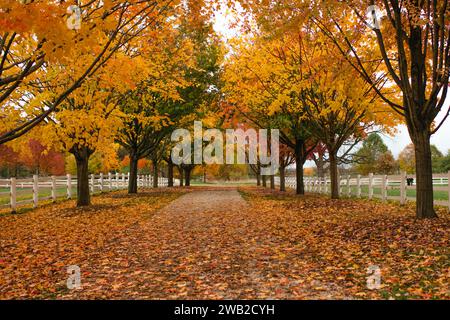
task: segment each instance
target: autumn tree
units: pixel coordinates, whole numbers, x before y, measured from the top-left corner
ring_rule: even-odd
[[[116,139],[129,154],[130,162],[130,177],[128,189],[128,193],[137,193],[138,160],[152,156],[158,149],[160,144],[170,133],[179,119],[184,115],[185,111],[178,103],[181,99],[179,92],[180,88],[187,85],[183,78],[185,66],[190,63],[191,49],[190,42],[184,40],[179,32],[172,27],[163,30],[141,49],[142,55],[149,58],[142,61],[143,80],[137,84],[136,88],[124,93],[119,105],[123,115],[122,121],[123,125]]]
[[[292,44],[288,48],[289,52],[286,56],[293,56],[301,75],[297,81],[304,86],[300,90],[299,99],[304,106],[310,126],[311,135],[325,146],[328,153],[331,185],[331,197],[335,199],[339,198],[339,188],[338,165],[346,159],[353,149],[375,125],[382,127],[395,125],[395,121],[390,118],[377,96],[372,93],[369,86],[361,79],[359,79],[356,72],[346,64],[343,58],[337,55],[333,47],[329,47],[327,41],[321,40],[321,34],[310,28],[308,34],[296,33],[297,42],[287,40]],[[328,62],[331,56],[337,62],[332,65]],[[349,86],[350,81],[354,84]]]
[[[28,143],[28,150],[22,154],[22,161],[24,165],[30,169],[36,174],[45,174],[60,175],[64,175],[65,171],[65,166],[64,157],[62,153],[57,151],[53,148],[47,146],[36,139],[30,139]]]
[[[279,153],[280,157],[280,166],[279,170],[280,186],[280,191],[286,191],[286,168],[295,163],[295,156],[292,149],[285,145],[281,145]]]
[[[403,149],[399,156],[399,161],[400,169],[406,172],[411,174],[416,173],[416,159],[414,149],[414,145],[410,144]],[[430,146],[432,163],[433,173],[440,173],[446,170],[441,166],[443,157],[444,157],[442,153],[435,145],[431,144]]]
[[[77,168],[77,206],[86,206],[90,204],[89,174],[89,160],[96,150],[100,150],[104,153],[115,153],[114,144],[114,138],[121,125],[120,118],[122,114],[117,106],[122,98],[122,94],[134,87],[136,83],[140,81],[141,74],[138,61],[132,60],[130,56],[123,54],[118,54],[105,65],[100,72],[83,83],[80,89],[71,96],[67,98],[61,106],[61,110],[53,115],[49,131],[53,133],[59,140],[63,149],[74,155]],[[124,64],[132,65],[136,63],[133,68],[120,68]]]
[[[280,129],[280,139],[282,143],[289,147],[294,151],[296,162],[297,194],[304,194],[303,167],[309,153],[314,149],[316,142],[312,140],[308,125],[307,114],[299,94],[303,87],[302,83],[298,81],[299,75],[297,67],[295,58],[292,57],[287,40],[265,38],[261,36],[253,35],[248,39],[244,39],[235,44],[233,58],[226,67],[226,74],[227,84],[225,88],[227,93],[226,99],[249,121],[257,127],[268,129],[273,128]],[[263,186],[266,178],[263,176]]]
[[[413,144],[409,144],[409,145],[405,147],[399,155],[399,165],[401,170],[409,174],[414,174],[415,172],[415,157],[414,146]]]
[[[380,136],[376,133],[372,133],[367,136],[364,140],[361,147],[354,155],[354,162],[356,162],[355,167],[357,171],[363,175],[367,175],[370,173],[376,173],[377,164],[381,156],[387,152],[388,152],[388,147],[384,143]]]
[[[0,105],[2,112],[0,119],[3,128],[0,132],[0,144],[13,140],[25,134],[54,113],[60,110],[59,106],[87,79],[93,76],[117,52],[136,38],[143,31],[165,19],[177,1],[92,1],[79,7],[69,7],[64,2],[52,1],[19,1],[1,0],[0,23],[1,28],[0,41]],[[65,72],[60,72],[62,66]]]
[[[320,178],[325,178],[326,164],[327,159],[326,158],[327,150],[325,145],[319,141],[315,148],[312,150],[308,156],[308,160],[312,160],[315,164],[317,169],[317,176]]]
[[[436,218],[433,203],[432,157],[430,143],[430,137],[439,130],[448,117],[449,112],[440,122],[436,122],[436,118],[444,106],[448,91],[450,59],[449,5],[448,1],[422,1],[416,0],[398,1],[350,0],[337,3],[326,1],[320,2],[310,15],[312,20],[332,41],[349,63],[383,100],[391,107],[392,111],[400,115],[406,124],[413,144],[416,161],[417,189],[416,216],[420,218]],[[395,90],[401,93],[393,97],[380,89],[379,73],[368,70],[365,61],[382,61],[384,75]],[[376,6],[366,17],[367,8],[371,5],[379,5],[378,10]],[[383,9],[385,17],[381,19],[379,9]],[[375,46],[377,50],[365,50],[371,46]],[[372,28],[372,33],[366,31]]]
[[[399,168],[398,162],[395,159],[391,151],[388,150],[380,155],[378,159],[376,164],[376,168],[375,172],[378,173],[387,175],[397,173]]]

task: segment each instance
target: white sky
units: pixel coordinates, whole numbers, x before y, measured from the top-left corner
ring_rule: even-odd
[[[392,137],[384,134],[381,135],[385,143],[392,152],[395,158],[397,158],[399,154],[407,145],[411,143],[407,129],[405,126],[400,126],[396,135]],[[230,28],[229,24],[232,19],[225,9],[215,14],[214,27],[215,31],[221,34],[226,39],[234,38],[239,32]],[[450,149],[450,116],[449,118],[435,135],[432,136],[431,143],[436,145],[443,154],[447,154]],[[441,113],[438,117],[438,120],[442,119],[447,111],[450,104],[450,95],[448,95],[447,100]]]

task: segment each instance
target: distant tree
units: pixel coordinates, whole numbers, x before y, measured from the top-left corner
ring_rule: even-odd
[[[357,172],[363,175],[367,175],[370,173],[377,173],[378,167],[379,159],[388,152],[388,147],[384,143],[380,136],[376,133],[372,133],[365,139],[361,148],[356,153],[354,158],[357,163],[355,167]]]
[[[21,164],[20,160],[20,156],[18,152],[15,151],[10,147],[6,145],[0,145],[0,166],[2,173],[3,176],[9,177],[14,176],[12,177],[17,177],[18,169]]]
[[[443,161],[444,156],[440,150],[434,145],[429,146],[431,147],[432,163],[433,173],[439,173],[443,172],[441,165],[442,159]]]
[[[64,157],[62,153],[49,148],[39,141],[35,139],[30,139],[28,143],[28,151],[21,156],[23,164],[31,171],[36,174],[40,174],[63,175],[65,172],[65,168]]]
[[[375,173],[376,172],[377,173],[389,175],[389,174],[393,174],[397,171],[399,167],[398,163],[395,159],[391,151],[390,152],[389,150],[379,156],[377,160]]]
[[[407,145],[399,155],[399,166],[401,170],[409,174],[414,174],[415,172],[415,156],[414,145],[412,144]]]
[[[450,171],[450,149],[447,153],[447,155],[441,158],[439,165],[441,173],[442,172],[446,172]]]
[[[399,158],[399,164],[401,170],[411,174],[415,172],[415,156],[414,149],[412,144],[410,144],[400,153]],[[438,173],[445,172],[445,170],[442,166],[442,162],[444,157],[441,151],[434,145],[430,145],[433,171],[433,173]]]

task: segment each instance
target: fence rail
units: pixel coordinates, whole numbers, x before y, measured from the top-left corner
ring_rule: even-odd
[[[59,198],[63,198],[70,199],[76,196],[77,190],[77,179],[69,174],[65,176],[40,177],[36,174],[32,178],[24,179],[18,179],[14,178],[8,179],[0,179],[0,209],[9,207],[14,212],[19,206],[32,204],[35,209],[40,201],[52,200],[54,202]],[[120,190],[128,188],[129,178],[129,174],[109,173],[110,174],[89,175],[89,186],[91,194],[97,194],[116,190]],[[153,176],[149,175],[138,175],[138,187],[153,187]],[[158,187],[164,187],[168,185],[168,178],[158,177]]]
[[[371,199],[378,198],[384,201],[390,200],[394,200],[404,204],[408,201],[415,201],[416,189],[415,176],[403,174],[399,175],[377,175],[369,174],[369,176],[345,176],[339,178],[339,192],[341,196],[365,198]],[[446,206],[450,209],[450,172],[446,174],[433,175],[433,190],[435,195],[434,204],[441,206]],[[327,194],[331,194],[331,182],[329,178],[321,178],[313,177],[304,179],[305,191],[309,193]],[[296,189],[296,178],[288,175],[285,182],[286,188]],[[279,176],[275,180],[276,185],[280,185]],[[407,179],[413,179],[412,183],[408,185]]]

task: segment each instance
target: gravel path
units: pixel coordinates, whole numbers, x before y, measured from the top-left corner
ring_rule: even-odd
[[[212,190],[193,192],[184,195],[174,201],[163,209],[162,212],[167,213],[180,213],[187,214],[185,213],[218,212],[225,212],[231,210],[237,211],[239,210],[246,209],[248,206],[245,200],[244,200],[236,189]]]

